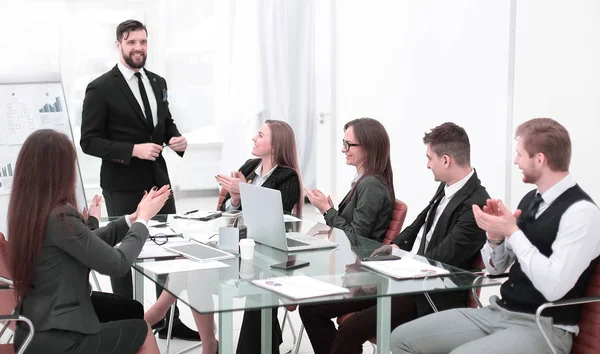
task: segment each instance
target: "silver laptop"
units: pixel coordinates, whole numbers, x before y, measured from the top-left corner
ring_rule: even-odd
[[[240,183],[240,193],[243,206],[243,219],[248,231],[248,237],[253,239],[257,242],[271,247],[290,252],[314,249],[327,248],[333,248],[339,245],[328,240],[320,239],[296,232],[286,233],[283,215],[283,210],[281,194],[279,190],[255,186],[250,184]]]

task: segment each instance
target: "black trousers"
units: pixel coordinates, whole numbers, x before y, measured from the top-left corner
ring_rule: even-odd
[[[107,208],[108,216],[122,216],[128,214],[134,213],[143,196],[144,191],[134,192],[117,192],[104,190],[103,195]],[[127,298],[133,299],[133,292],[132,273],[130,269],[124,277],[111,277],[111,282],[113,293],[120,295]],[[172,195],[163,207],[158,214],[175,214],[176,212],[174,197]],[[174,325],[181,323],[179,316],[179,310],[176,305],[174,317]],[[158,298],[164,289],[160,286],[156,284],[156,294]],[[169,318],[170,308],[166,316],[166,322]]]
[[[261,324],[261,310],[249,310],[244,312],[244,315],[240,332],[236,354],[261,354],[261,333],[262,329]],[[274,307],[272,315],[272,354],[279,354],[279,347],[283,341],[282,336],[281,328],[278,321],[277,314],[277,308]]]
[[[115,353],[134,354],[143,344],[146,338],[148,329],[146,322],[143,320],[144,308],[139,302],[113,294],[94,292],[91,297],[92,304],[101,324],[101,331],[96,334],[83,334],[78,332],[59,330],[40,331],[36,333],[26,352],[31,353],[63,353],[74,354]],[[14,342],[15,352],[19,349],[24,342],[29,332],[26,326],[19,325],[16,330]]]
[[[377,299],[368,299],[366,300],[310,305],[301,305],[298,310],[315,353],[320,354],[340,353],[347,354],[361,354],[363,351],[362,344],[376,336],[377,326]],[[391,329],[417,318],[416,297],[410,295],[392,297]],[[336,330],[332,319],[351,312],[357,312],[351,316]]]

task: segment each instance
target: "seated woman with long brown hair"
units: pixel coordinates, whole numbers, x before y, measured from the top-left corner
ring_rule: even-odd
[[[326,196],[319,190],[304,190],[310,202],[323,214],[327,225],[360,236],[374,239],[381,242],[384,238],[392,216],[395,197],[393,182],[393,175],[390,157],[390,141],[385,127],[377,120],[370,118],[358,118],[345,124],[342,151],[345,156],[346,164],[356,167],[356,174],[351,184],[351,189],[341,202],[336,210],[330,197]]]
[[[236,210],[242,208],[239,186],[240,183],[249,183],[267,188],[278,189],[281,193],[283,209],[284,213],[294,213],[301,216],[303,198],[295,138],[292,128],[286,122],[275,120],[268,120],[260,128],[257,134],[253,139],[254,145],[252,153],[257,159],[251,159],[241,166],[239,170],[226,175],[217,175],[217,181],[228,193],[221,206],[221,210]],[[260,311],[246,311],[244,315],[237,352],[238,354],[260,352]],[[210,314],[199,314],[192,311],[194,319],[203,342],[202,354],[212,354],[216,352],[217,343],[214,333],[214,316]],[[164,290],[157,302],[146,312],[145,319],[152,325],[162,319],[170,306],[177,299]],[[273,352],[279,353],[279,346],[282,342],[281,330],[277,318],[277,308],[273,312]],[[211,286],[210,279],[202,283],[204,297],[207,293],[206,288]],[[193,297],[194,288],[187,289]],[[211,297],[204,301],[212,301]]]
[[[89,216],[78,211],[76,197],[76,151],[71,141],[64,134],[51,130],[37,130],[26,139],[17,158],[8,212],[8,253],[9,263],[19,304],[17,310],[32,321],[36,333],[28,348],[30,353],[159,353],[156,341],[148,325],[143,319],[143,306],[136,301],[122,298],[115,295],[92,292],[88,280],[90,269],[109,275],[121,276],[127,272],[141,251],[148,236],[147,221],[158,212],[168,199],[171,192],[168,186],[150,191],[141,201],[133,214],[124,216],[98,229],[100,197],[96,196]],[[14,342],[15,349],[19,349],[28,334],[26,327],[17,326]],[[97,229],[93,232],[87,224]]]

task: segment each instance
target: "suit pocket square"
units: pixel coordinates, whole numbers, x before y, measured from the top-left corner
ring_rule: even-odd
[[[163,89],[162,94],[162,98],[163,102],[166,102],[168,97],[167,89]]]

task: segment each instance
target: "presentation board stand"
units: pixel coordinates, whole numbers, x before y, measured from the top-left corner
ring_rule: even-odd
[[[58,73],[27,75],[27,77],[11,76],[0,76],[0,231],[10,239],[11,235],[7,235],[7,214],[15,167],[20,149],[26,138],[33,132],[39,129],[53,129],[67,135],[71,141],[75,142],[69,118],[65,96],[60,76]],[[87,206],[84,188],[79,164],[77,160],[77,173],[76,190],[79,211]]]

